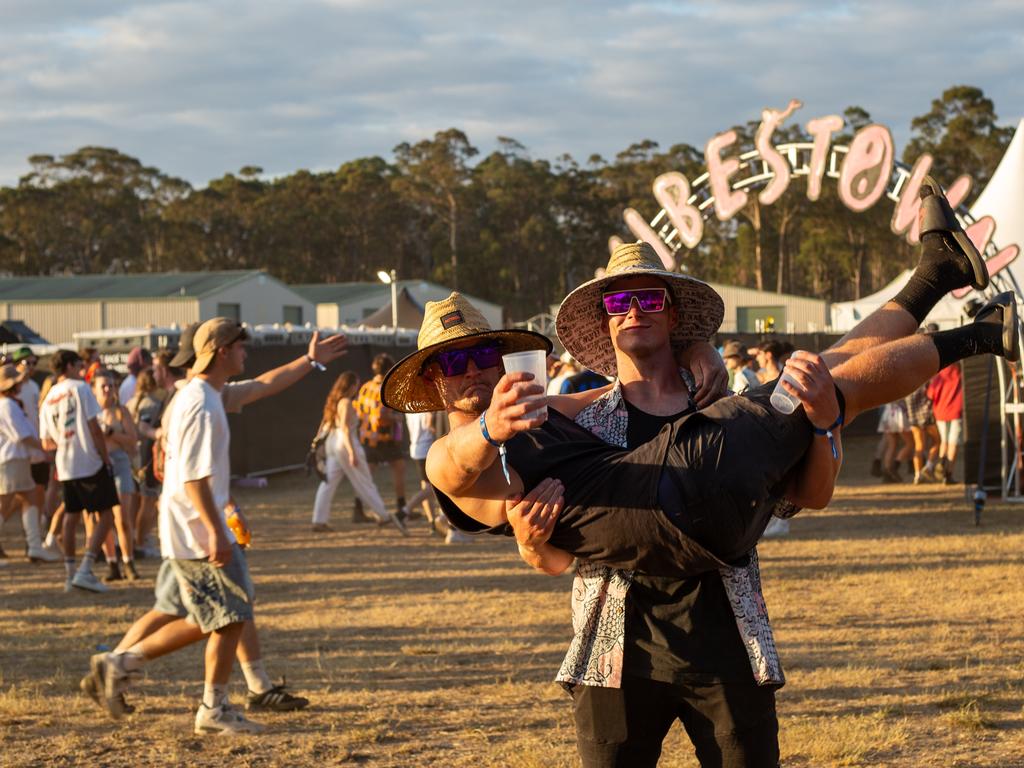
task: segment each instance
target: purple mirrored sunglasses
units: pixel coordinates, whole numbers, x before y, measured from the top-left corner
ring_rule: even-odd
[[[450,377],[462,375],[466,373],[469,361],[472,360],[477,369],[483,370],[495,367],[501,363],[502,349],[500,343],[495,341],[486,341],[471,347],[440,351],[429,357],[424,363],[423,368],[424,372],[432,363],[437,363],[445,377]]]
[[[626,315],[635,299],[641,311],[647,313],[662,312],[671,302],[666,288],[660,287],[658,288],[642,288],[603,292],[602,299],[605,311],[609,316]]]

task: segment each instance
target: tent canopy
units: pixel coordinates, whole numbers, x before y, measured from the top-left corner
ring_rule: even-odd
[[[398,327],[418,330],[422,324],[424,316],[424,309],[419,305],[406,288],[402,287],[397,294],[398,316]],[[390,300],[387,304],[363,319],[361,324],[370,327],[392,327],[392,306]]]

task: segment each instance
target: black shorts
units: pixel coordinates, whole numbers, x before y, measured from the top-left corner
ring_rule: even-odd
[[[406,451],[402,445],[394,441],[380,442],[377,446],[364,445],[364,448],[368,464],[372,465],[391,462],[404,459],[406,456]]]
[[[120,503],[113,477],[107,467],[103,465],[98,472],[91,477],[62,481],[63,494],[66,512],[77,513],[85,511],[96,512],[106,511]]]
[[[52,465],[48,462],[39,462],[30,464],[31,477],[37,486],[47,486],[52,476]]]

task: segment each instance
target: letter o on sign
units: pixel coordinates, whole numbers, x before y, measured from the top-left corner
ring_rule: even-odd
[[[885,191],[891,178],[893,168],[894,154],[892,137],[888,129],[878,124],[871,124],[863,128],[855,135],[841,169],[838,187],[840,199],[850,209],[856,212],[863,212],[876,203]]]

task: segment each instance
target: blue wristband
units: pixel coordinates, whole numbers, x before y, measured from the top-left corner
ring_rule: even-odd
[[[820,429],[812,425],[812,430],[816,435],[827,436],[830,444],[834,461],[839,459],[838,452],[833,433],[833,431],[839,428],[843,423],[843,414],[841,411],[836,421],[830,426],[824,429]]]
[[[491,437],[488,430],[485,419],[486,415],[486,410],[480,415],[479,423],[482,435],[487,442],[498,449],[499,456],[503,473],[506,480],[507,484],[511,485],[509,472],[507,467],[506,450],[504,444],[498,442]]]

